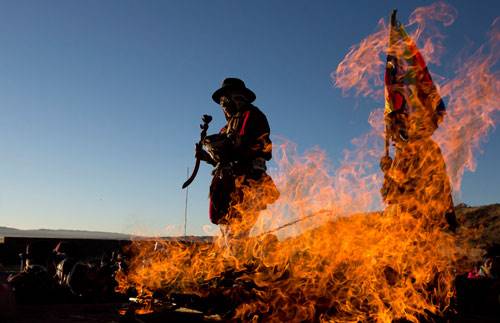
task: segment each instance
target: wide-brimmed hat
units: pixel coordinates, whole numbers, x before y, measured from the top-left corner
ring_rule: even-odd
[[[234,92],[238,92],[242,94],[246,97],[249,102],[253,102],[256,98],[256,96],[253,91],[252,91],[246,87],[244,82],[237,78],[226,78],[222,83],[221,87],[213,93],[212,98],[218,105],[220,102],[220,97],[229,93]]]

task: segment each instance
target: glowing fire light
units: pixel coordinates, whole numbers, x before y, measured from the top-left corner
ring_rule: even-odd
[[[468,266],[465,256],[472,254],[462,239],[465,232],[455,235],[446,232],[439,225],[443,219],[432,217],[448,206],[438,198],[424,204],[416,196],[439,196],[443,189],[431,181],[418,192],[404,197],[407,209],[397,205],[380,212],[362,213],[378,205],[382,176],[378,169],[378,160],[383,154],[383,110],[377,109],[369,116],[372,132],[354,140],[355,150],[347,151],[342,165],[333,171],[324,152],[316,148],[300,156],[290,142],[282,142],[274,152],[278,170],[272,175],[281,193],[279,200],[263,212],[251,238],[237,243],[237,248],[231,251],[224,247],[220,237],[213,243],[186,243],[159,241],[162,248],[154,248],[154,242],[138,241],[131,246],[132,257],[127,274],[118,273],[117,278],[121,292],[133,286],[144,299],[159,289],[166,295],[182,292],[206,297],[219,287],[227,301],[237,304],[232,318],[244,320],[263,318],[267,321],[294,321],[313,320],[342,322],[373,321],[387,322],[402,318],[414,322],[431,313],[439,315],[446,310],[453,295],[453,277]],[[491,69],[498,61],[499,22],[495,20],[490,36],[490,43],[483,46],[468,60],[462,64],[454,79],[443,81],[440,89],[441,95],[449,99],[448,114],[435,135],[444,155],[454,188],[458,189],[464,169],[474,167],[474,151],[493,124],[493,115],[500,107],[498,103],[499,77]],[[336,85],[345,91],[354,90],[354,94],[383,98],[383,74],[387,44],[387,28],[382,19],[377,31],[352,48],[338,67],[335,76]],[[437,21],[448,27],[456,17],[455,9],[442,3],[418,9],[410,17],[410,25],[417,27],[412,38],[424,44],[421,51],[428,63],[437,63],[442,52],[442,37],[433,28],[432,37],[427,37],[431,22]],[[225,289],[216,284],[230,270],[241,273],[234,282],[250,282],[248,289],[231,286]],[[429,148],[432,144],[424,141],[408,147],[431,157],[436,155]],[[301,218],[306,218],[278,232],[279,240],[274,235],[261,233]],[[247,189],[244,203],[254,204],[254,198],[263,194]],[[429,168],[422,168],[422,177],[431,174],[434,162]],[[408,211],[413,206],[419,210],[421,217]]]

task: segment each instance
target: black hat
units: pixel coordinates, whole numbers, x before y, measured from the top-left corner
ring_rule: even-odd
[[[226,78],[223,82],[220,89],[217,90],[213,93],[212,98],[218,105],[220,101],[220,97],[230,92],[234,92],[235,91],[240,92],[246,97],[249,102],[253,102],[256,98],[256,96],[253,91],[252,91],[246,87],[244,82],[237,78]]]

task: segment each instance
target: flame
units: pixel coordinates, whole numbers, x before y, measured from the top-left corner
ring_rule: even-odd
[[[274,155],[277,167],[271,173],[281,195],[277,201],[271,183],[254,181],[250,186],[241,186],[243,197],[236,207],[244,216],[230,228],[235,232],[248,229],[249,223],[253,224],[256,214],[260,214],[249,238],[229,241],[220,234],[213,242],[135,241],[128,251],[131,256],[127,271],[117,274],[120,292],[134,287],[140,296],[146,298],[159,291],[164,295],[186,293],[208,298],[213,294],[235,306],[230,318],[238,320],[355,322],[360,321],[390,322],[399,319],[415,322],[434,314],[441,315],[449,308],[455,276],[467,269],[474,256],[466,238],[471,233],[462,228],[458,235],[443,230],[443,215],[450,207],[452,186],[447,174],[456,189],[465,168],[474,169],[474,149],[494,124],[493,115],[499,107],[495,93],[498,88],[498,74],[492,70],[498,59],[498,21],[494,21],[489,44],[483,46],[461,66],[455,78],[444,82],[440,88],[441,94],[449,99],[447,116],[434,136],[436,141],[428,136],[416,137],[397,148],[394,164],[387,175],[399,185],[413,188],[402,193],[394,190],[387,195],[388,207],[382,212],[372,212],[382,205],[378,194],[385,177],[378,171],[378,160],[383,153],[383,109],[375,109],[370,116],[372,131],[352,141],[354,149],[345,151],[341,164],[335,169],[322,149],[314,148],[300,155],[295,144],[281,138]],[[358,95],[382,98],[384,59],[387,43],[387,27],[381,19],[377,31],[352,48],[338,67],[335,76],[335,84],[345,91],[353,90]],[[415,38],[425,44],[422,51],[428,62],[439,62],[441,37],[434,31],[428,36],[429,21],[437,21],[448,27],[455,19],[457,11],[442,2],[418,9],[410,16],[410,24],[416,25]],[[261,210],[268,202],[273,204]]]
[[[443,150],[454,188],[458,191],[463,174],[466,169],[474,171],[476,167],[475,154],[480,149],[480,144],[495,124],[494,116],[500,111],[500,99],[498,95],[500,88],[500,73],[493,68],[499,63],[500,53],[500,17],[492,23],[488,39],[475,53],[461,63],[455,77],[444,83],[441,88],[442,95],[449,98],[447,120],[436,134],[436,139],[440,144]]]
[[[355,95],[368,97],[379,98],[383,98],[383,70],[385,66],[385,60],[381,58],[380,54],[385,53],[387,46],[387,27],[383,19],[379,19],[376,32],[368,36],[358,44],[351,47],[343,60],[338,65],[336,71],[331,75],[334,81],[334,85],[342,90],[345,95],[350,90],[355,90]]]
[[[232,248],[226,248],[223,237],[219,236],[214,243],[195,244],[159,241],[161,248],[156,247],[152,241],[138,241],[133,244],[131,252],[135,256],[131,259],[128,275],[119,277],[121,290],[134,286],[142,296],[150,296],[153,291],[162,290],[167,294],[180,292],[207,297],[219,288],[224,290],[223,294],[229,303],[242,298],[231,318],[245,321],[257,318],[274,321],[331,320],[338,322],[365,321],[370,320],[386,322],[399,318],[405,318],[415,323],[424,312],[439,313],[445,310],[452,295],[452,287],[455,270],[464,270],[459,262],[463,253],[457,246],[456,236],[443,232],[438,226],[423,229],[424,223],[407,212],[394,208],[384,212],[352,215],[350,203],[370,198],[366,196],[344,198],[350,193],[335,190],[336,183],[346,184],[349,177],[337,182],[334,174],[329,174],[327,160],[323,151],[315,149],[303,155],[293,154],[294,146],[287,143],[279,146],[285,151],[277,157],[281,166],[275,178],[281,193],[280,199],[261,215],[261,221],[251,238],[233,243]],[[310,218],[278,232],[280,239],[267,230],[305,216]],[[242,273],[227,288],[223,288],[228,272]],[[260,193],[251,187],[246,190],[249,201]],[[358,189],[356,193],[371,195],[371,190]],[[355,167],[343,167],[340,173],[352,171]]]
[[[361,164],[342,167],[331,175],[326,154],[317,148],[300,155],[293,144],[281,143],[277,157],[279,166],[274,178],[281,194],[278,201],[263,212],[251,238],[233,243],[232,248],[226,248],[224,238],[220,235],[214,243],[189,243],[158,241],[160,248],[152,241],[137,241],[131,247],[133,256],[128,273],[118,278],[122,291],[133,285],[142,296],[151,296],[153,291],[162,290],[166,295],[179,292],[208,297],[221,288],[224,299],[237,304],[231,318],[245,321],[259,318],[271,321],[333,320],[337,322],[372,321],[389,322],[400,317],[416,323],[426,313],[441,313],[445,311],[453,294],[453,280],[457,272],[464,271],[463,256],[469,253],[467,245],[461,245],[456,236],[442,231],[439,226],[419,218],[397,207],[390,208],[384,212],[350,214],[356,208],[350,204],[370,200],[375,188],[354,186],[350,191],[336,185],[350,185],[359,180],[371,183],[374,179],[365,174],[346,176],[362,168]],[[291,221],[307,217],[307,219],[277,232],[268,232]],[[262,193],[250,186],[245,192],[248,202]],[[239,273],[234,281],[227,278],[228,273]],[[429,208],[441,206],[437,199]],[[223,286],[228,279],[229,285]]]
[[[500,109],[500,100],[496,94],[500,86],[499,71],[494,71],[499,59],[500,20],[498,17],[492,24],[488,36],[488,41],[473,54],[457,63],[459,67],[452,79],[433,74],[433,79],[441,82],[437,85],[443,98],[448,101],[446,121],[441,124],[434,137],[442,149],[454,191],[459,192],[464,170],[474,171],[476,166],[475,157],[483,140],[495,124],[494,116]],[[379,99],[383,97],[383,82],[382,77],[385,66],[385,57],[387,48],[388,28],[382,19],[378,23],[377,31],[363,40],[358,45],[353,46],[332,75],[335,85],[345,93],[354,90],[354,94]],[[438,2],[429,6],[417,8],[410,16],[409,23],[406,27],[415,29],[410,35],[417,43],[421,43],[420,51],[428,64],[439,63],[444,52],[443,42],[445,38],[438,25],[450,26],[457,17],[457,10],[444,2]],[[383,136],[383,118],[370,118],[373,129],[372,135]]]
[[[453,24],[458,15],[457,10],[451,6],[445,3],[440,1],[429,6],[416,8],[410,16],[408,26],[416,26],[416,29],[412,35],[412,38],[416,41],[422,40],[423,44],[420,50],[427,59],[427,64],[440,64],[440,60],[445,50],[445,46],[442,44],[445,37],[438,27],[439,24],[447,27]]]
[[[339,64],[335,72],[331,74],[335,86],[341,89],[345,95],[353,89],[356,96],[371,97],[375,99],[383,98],[383,89],[384,83],[383,79],[385,64],[389,28],[382,18],[380,19],[375,32],[364,39],[358,44],[352,46],[344,58]],[[419,49],[428,63],[439,63],[444,50],[443,41],[445,37],[438,26],[450,26],[456,18],[457,14],[456,9],[443,2],[438,2],[429,6],[416,8],[410,16],[409,23],[405,26],[410,29],[415,29],[409,36],[418,43],[424,43]]]

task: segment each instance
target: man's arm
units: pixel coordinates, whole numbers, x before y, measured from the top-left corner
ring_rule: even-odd
[[[270,128],[266,117],[261,111],[256,108],[245,111],[249,114],[244,117],[242,126],[239,132],[240,142],[237,148],[237,152],[240,160],[252,160],[258,158],[263,158],[269,161],[272,157],[272,143],[270,139]]]
[[[201,144],[197,143],[196,145],[195,152],[195,158],[204,161],[213,166],[216,166],[216,163],[210,155],[209,153],[204,150]]]

